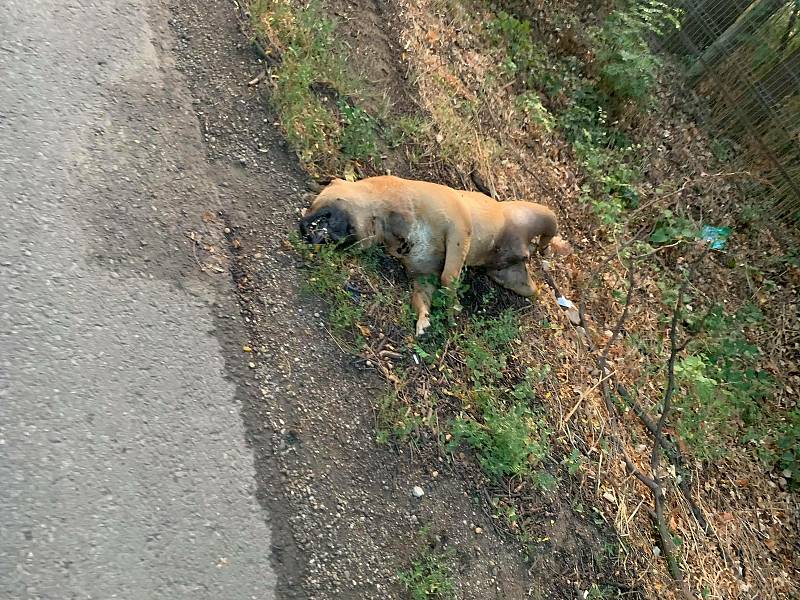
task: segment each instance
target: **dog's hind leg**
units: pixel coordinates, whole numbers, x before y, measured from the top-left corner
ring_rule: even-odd
[[[502,269],[492,270],[487,271],[488,276],[504,287],[523,297],[530,297],[536,295],[536,291],[525,263],[521,262]]]
[[[424,334],[426,330],[430,325],[430,311],[433,294],[435,290],[435,286],[430,283],[422,281],[419,277],[414,278],[413,289],[411,300],[412,306],[417,314],[416,335],[420,336]]]

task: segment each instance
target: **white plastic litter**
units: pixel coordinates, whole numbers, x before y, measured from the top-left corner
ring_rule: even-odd
[[[571,308],[575,308],[575,305],[568,299],[562,296],[561,296],[556,299],[558,300],[557,301],[558,305],[562,307],[567,309]]]

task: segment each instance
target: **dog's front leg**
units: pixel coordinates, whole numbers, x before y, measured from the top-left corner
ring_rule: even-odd
[[[471,234],[467,231],[453,226],[447,234],[445,260],[440,280],[443,286],[450,288],[453,282],[460,277],[462,271],[469,251]]]
[[[435,290],[435,286],[428,282],[423,281],[418,277],[414,279],[411,301],[412,306],[417,314],[416,335],[420,336],[424,334],[426,330],[430,325],[430,311],[433,294]]]

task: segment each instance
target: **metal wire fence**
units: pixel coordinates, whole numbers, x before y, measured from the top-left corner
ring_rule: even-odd
[[[722,137],[735,143],[744,151],[739,157],[755,177],[751,192],[761,199],[768,214],[796,224],[800,223],[800,34],[800,0],[674,0],[683,10],[682,27],[666,40],[665,48],[688,62],[689,79],[697,89],[711,98],[713,119]]]

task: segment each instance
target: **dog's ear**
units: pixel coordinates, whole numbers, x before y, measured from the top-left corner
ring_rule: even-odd
[[[492,266],[497,269],[503,269],[515,264],[526,262],[530,257],[530,252],[527,245],[518,232],[517,233],[513,228],[505,230],[495,244],[494,251],[494,256],[491,262]]]

